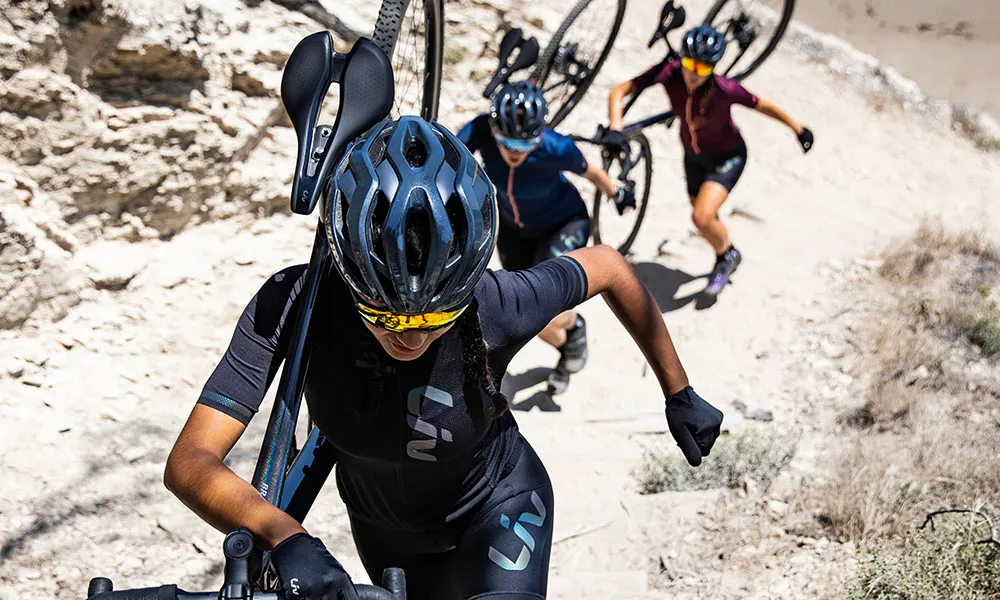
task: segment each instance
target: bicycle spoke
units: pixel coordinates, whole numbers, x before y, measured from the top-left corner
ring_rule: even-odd
[[[425,14],[424,0],[412,0],[408,6],[392,61],[396,84],[396,92],[394,101],[393,116],[398,117],[404,114],[419,114],[421,105],[423,90],[422,76],[425,69],[424,63],[426,50],[425,44],[427,24]]]
[[[622,250],[632,235],[637,222],[641,217],[640,211],[642,207],[641,203],[646,193],[646,172],[650,165],[645,164],[641,146],[636,139],[629,143],[628,151],[612,158],[607,170],[612,180],[616,182],[631,182],[638,203],[635,209],[626,209],[623,215],[618,214],[614,199],[602,195],[599,222],[599,231],[601,242]]]
[[[613,19],[608,16],[614,14],[618,0],[601,0],[590,3],[576,18],[560,44],[560,49],[549,75],[550,78],[556,76],[560,78],[559,84],[548,86],[546,90],[550,107],[550,116],[554,115],[573,96],[579,84],[596,66],[613,24]]]
[[[751,46],[762,51],[764,44],[757,44],[758,40],[770,38],[766,34],[765,27],[759,16],[760,9],[756,0],[731,0],[714,21],[713,25],[725,35],[728,44],[727,55],[723,60],[727,66],[721,71],[726,75],[731,75],[733,71],[739,71],[746,68],[757,56],[757,51],[750,52]],[[746,57],[746,62],[740,62]]]

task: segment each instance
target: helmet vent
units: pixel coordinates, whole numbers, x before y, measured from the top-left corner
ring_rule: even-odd
[[[430,220],[428,215],[424,210],[414,209],[407,214],[405,230],[405,247],[407,267],[411,274],[418,273],[423,273],[427,270],[431,239]]]
[[[447,202],[446,209],[449,221],[453,229],[454,233],[451,245],[448,251],[449,257],[456,252],[461,253],[465,247],[468,232],[465,223],[465,211],[460,198],[457,193],[452,193]]]
[[[374,165],[377,165],[381,163],[385,155],[389,135],[385,130],[378,135],[376,135],[369,145],[368,154],[369,158]]]
[[[383,243],[383,226],[389,211],[389,200],[381,189],[375,192],[374,202],[374,206],[372,210],[371,227],[371,242],[374,247],[381,247]]]
[[[423,141],[416,137],[412,137],[407,140],[405,153],[405,157],[409,165],[414,168],[420,168],[424,166],[428,158],[428,150]]]

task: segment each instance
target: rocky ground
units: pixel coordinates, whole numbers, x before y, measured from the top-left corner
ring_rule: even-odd
[[[273,97],[282,62],[298,39],[318,26],[300,13],[275,4],[115,2],[111,0],[27,1],[5,10],[0,23],[0,149],[0,411],[0,466],[6,481],[0,500],[0,598],[80,598],[91,575],[112,575],[119,587],[174,582],[193,590],[218,584],[221,535],[203,524],[159,483],[165,454],[230,336],[236,316],[267,274],[307,258],[314,221],[285,214],[294,138]],[[737,404],[774,414],[768,427],[801,437],[792,466],[769,487],[640,496],[630,474],[644,447],[667,439],[658,390],[631,341],[599,300],[584,306],[591,334],[591,364],[554,403],[539,395],[541,379],[556,355],[535,341],[515,360],[508,378],[521,428],[547,464],[558,499],[550,594],[552,598],[772,598],[839,597],[853,571],[854,547],[834,541],[798,502],[803,491],[824,482],[827,451],[838,447],[837,412],[859,395],[850,333],[859,291],[877,264],[867,257],[928,214],[940,215],[947,225],[994,227],[1000,222],[998,158],[947,127],[853,85],[794,44],[780,50],[747,85],[815,130],[817,147],[803,157],[791,133],[755,114],[736,114],[750,146],[749,168],[729,204],[741,213],[726,217],[746,259],[732,286],[711,306],[697,297],[712,260],[705,244],[691,235],[675,130],[649,130],[656,162],[651,206],[636,247],[635,267],[657,297],[696,389],[725,412],[728,431],[745,427]],[[560,22],[557,2],[477,1],[447,3],[451,47],[441,121],[456,128],[484,106],[478,95],[493,62],[488,49],[512,23],[542,34]],[[608,87],[659,58],[644,42],[660,7],[632,2],[616,48],[587,98],[563,129],[588,134],[603,116]],[[306,523],[363,580],[340,500],[331,484]],[[230,459],[235,469],[249,478],[266,419],[258,417]],[[656,90],[644,95],[635,114],[649,114],[664,102]],[[350,15],[354,22],[371,22],[372,2]],[[665,238],[669,255],[656,255]]]

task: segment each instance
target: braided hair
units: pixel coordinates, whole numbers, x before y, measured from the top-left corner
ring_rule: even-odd
[[[488,346],[485,342],[478,312],[478,300],[473,299],[472,303],[459,320],[458,324],[463,346],[463,354],[465,358],[464,369],[466,381],[477,381],[490,397],[492,404],[492,418],[496,419],[509,409],[509,400],[499,389],[495,383],[488,364]]]

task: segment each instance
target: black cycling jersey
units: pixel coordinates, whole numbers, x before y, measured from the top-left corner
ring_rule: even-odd
[[[461,327],[452,327],[415,361],[400,362],[389,357],[358,318],[348,287],[332,269],[324,278],[309,331],[312,347],[305,392],[311,417],[336,450],[338,487],[352,518],[384,529],[415,532],[439,530],[467,515],[472,518],[502,486],[501,481],[514,470],[524,443],[509,412],[494,420],[492,399],[478,381],[466,380]],[[199,402],[247,423],[258,407],[286,352],[285,324],[294,323],[298,295],[304,282],[304,264],[283,270],[267,280],[243,312],[226,353],[204,387]],[[587,277],[577,261],[562,256],[522,272],[487,271],[475,292],[491,373],[499,380],[515,353],[544,328],[554,317],[586,299]]]

